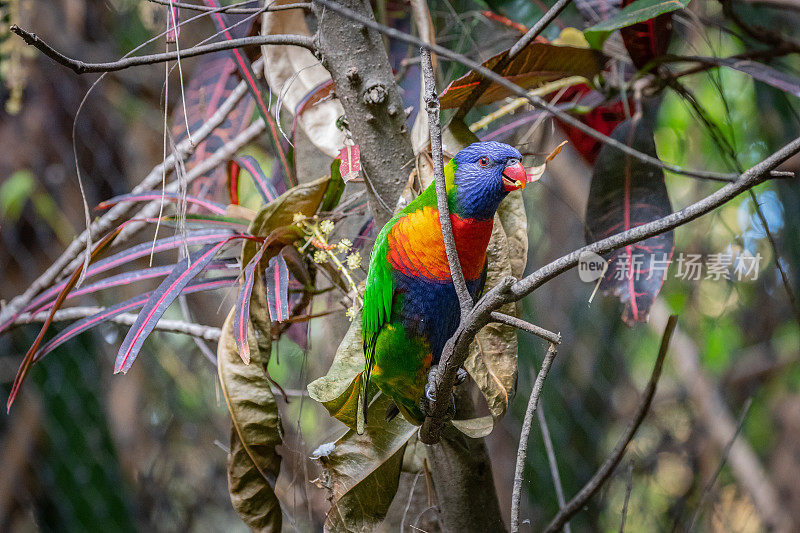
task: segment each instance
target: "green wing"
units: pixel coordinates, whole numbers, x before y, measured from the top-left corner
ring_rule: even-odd
[[[436,207],[436,196],[434,183],[431,183],[422,194],[412,201],[383,227],[376,240],[371,255],[362,312],[362,335],[365,364],[361,393],[365,420],[366,420],[367,399],[366,395],[369,384],[371,371],[375,363],[375,354],[377,339],[382,327],[390,321],[395,286],[393,275],[393,268],[386,259],[389,251],[388,236],[391,230],[398,221],[406,215],[417,211],[428,205]],[[454,164],[448,164],[450,174],[454,169]]]

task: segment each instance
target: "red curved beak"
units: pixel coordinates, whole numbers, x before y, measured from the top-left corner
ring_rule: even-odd
[[[512,191],[524,188],[527,182],[527,175],[525,169],[521,163],[518,161],[510,165],[506,166],[502,173],[503,179],[503,186],[506,191]]]

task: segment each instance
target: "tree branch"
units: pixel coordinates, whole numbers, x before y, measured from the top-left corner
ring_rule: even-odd
[[[361,162],[370,197],[370,202],[378,227],[382,227],[392,216],[414,160],[403,104],[381,35],[369,29],[376,23],[369,3],[358,0],[342,0],[348,7],[341,8],[367,22],[361,27],[349,23],[335,11],[320,3],[312,4],[318,24],[316,37],[319,56],[334,81],[337,96],[341,102],[348,120],[347,125],[355,141],[360,147]]]
[[[562,508],[545,529],[545,533],[559,531],[568,520],[582,508],[586,503],[608,479],[624,455],[627,446],[643,421],[648,411],[660,377],[664,361],[677,320],[677,315],[671,315],[665,328],[652,374],[634,418],[608,457],[594,475],[578,493]]]
[[[267,6],[254,8],[238,8],[234,6],[222,6],[218,8],[213,7],[168,0],[146,0],[152,3],[195,11],[208,12],[212,11],[233,14],[256,14],[265,11],[279,11],[297,9],[311,10],[311,2],[301,2],[290,4],[275,5],[271,4]]]
[[[291,45],[304,47],[314,52],[315,48],[313,38],[301,35],[262,35],[229,40],[164,53],[123,58],[117,61],[101,63],[89,63],[68,57],[45,42],[37,34],[28,32],[15,24],[9,30],[21,37],[27,44],[35,47],[56,62],[69,68],[78,74],[116,71],[136,66],[159,63],[177,59],[179,55],[182,59],[224,50],[248,46],[265,45]]]
[[[532,42],[569,4],[572,0],[558,0],[510,49],[508,54],[497,63],[492,69],[493,72],[498,73],[502,72],[520,52]],[[454,120],[463,120],[466,115],[475,104],[480,97],[492,83],[491,79],[484,77],[480,82],[470,93],[464,102],[459,108],[454,116]]]
[[[439,219],[447,258],[451,275],[460,306],[462,319],[468,314],[474,304],[473,300],[467,288],[454,238],[449,210],[442,155],[441,123],[439,115],[440,107],[435,84],[435,78],[429,49],[421,48],[421,68],[424,81],[424,99],[427,112],[430,138],[432,163],[434,174]]]
[[[557,345],[561,343],[561,337],[560,333],[555,333],[516,317],[496,311],[491,312],[491,318],[495,321],[529,332],[553,344]]]
[[[246,82],[240,82],[226,99],[201,127],[194,131],[192,137],[194,144],[187,139],[178,144],[175,150],[161,163],[153,168],[150,172],[131,192],[135,193],[149,191],[161,183],[163,173],[174,167],[176,159],[185,159],[219,126],[247,92]],[[0,328],[16,315],[41,291],[51,285],[68,266],[76,260],[85,247],[90,233],[84,230],[48,268],[20,295],[12,299],[0,312]],[[91,234],[103,234],[111,229],[135,207],[135,203],[123,202],[116,205],[93,222],[90,228]]]
[[[523,473],[526,457],[529,437],[534,415],[543,386],[546,377],[554,359],[557,354],[556,345],[551,343],[543,360],[541,368],[538,373],[530,395],[521,431],[516,460],[515,472],[513,481],[511,515],[511,533],[519,533],[520,503],[522,489]]]
[[[566,504],[554,449],[543,407],[537,410],[537,415],[544,444],[550,470],[557,498],[559,509],[563,508]],[[564,527],[564,533],[572,533],[568,521]]]
[[[162,319],[157,322],[155,329],[159,331],[184,334],[208,341],[218,341],[222,331],[218,328],[185,321]],[[79,306],[58,310],[51,321],[70,321],[88,317],[103,311],[105,307],[85,307]],[[27,313],[22,314],[14,320],[13,324],[17,326],[27,324],[31,322],[44,322],[49,317],[49,310],[32,316]],[[108,320],[118,324],[130,326],[134,324],[137,318],[137,314],[127,313],[122,313]]]
[[[434,398],[442,398],[441,391],[450,390],[455,383],[457,371],[467,357],[470,344],[479,330],[490,321],[492,312],[508,303],[520,300],[548,281],[576,266],[582,253],[590,251],[601,255],[670,230],[687,223],[711,211],[766,180],[769,172],[790,157],[800,152],[800,138],[797,138],[761,162],[747,170],[734,182],[726,185],[701,200],[667,216],[606,238],[578,249],[540,268],[520,281],[510,277],[503,280],[481,298],[445,346],[441,359],[438,372],[434,375],[433,392]],[[446,401],[437,401],[430,406],[428,415],[420,431],[420,437],[426,441],[436,442],[444,424],[448,406]]]
[[[454,61],[467,67],[507,89],[513,94],[524,98],[532,105],[547,112],[560,120],[599,141],[633,157],[639,161],[675,173],[703,179],[728,182],[736,179],[737,175],[733,174],[687,169],[661,161],[657,158],[634,149],[588,126],[571,115],[535,95],[531,95],[524,89],[465,56],[433,43],[427,43],[414,36],[379,23],[356,12],[332,0],[314,0],[314,4],[323,6],[349,19],[360,23],[383,33],[391,38],[430,50],[440,57]]]

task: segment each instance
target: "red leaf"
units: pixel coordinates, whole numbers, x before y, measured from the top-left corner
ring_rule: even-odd
[[[346,146],[342,148],[338,156],[341,162],[340,169],[340,173],[343,180],[347,182],[357,177],[361,169],[360,160],[360,149],[358,145]]]
[[[47,330],[52,322],[54,313],[59,309],[69,292],[77,283],[84,268],[84,264],[82,262],[73,273],[60,291],[57,298],[52,307],[49,315],[43,324],[38,335],[24,357],[18,370],[7,402],[7,411],[9,411],[33,363],[33,358],[41,343]],[[114,230],[110,232],[94,245],[91,252],[91,260],[95,259],[113,240],[125,226],[127,223],[123,223]]]
[[[267,297],[270,316],[272,321],[280,322],[289,319],[288,300],[288,269],[285,260],[280,253],[269,260],[269,266],[265,273],[267,288]]]
[[[551,81],[565,77],[578,75],[590,79],[602,69],[602,55],[592,49],[550,44],[546,42],[534,41],[521,51],[500,74],[505,78],[527,89]],[[454,81],[447,87],[440,97],[440,104],[443,109],[455,108],[461,105],[483,77],[471,70],[469,73]],[[478,105],[491,103],[511,95],[509,90],[497,84],[492,84],[477,101]],[[508,54],[508,49],[484,62],[482,66],[491,69]]]
[[[230,203],[234,205],[240,205],[239,194],[238,195],[240,166],[235,160],[229,160],[227,166],[227,174],[228,194]]]
[[[235,164],[244,169],[249,173],[264,203],[268,204],[279,196],[275,188],[266,175],[258,161],[253,157],[246,154],[235,159]]]
[[[602,133],[608,135],[626,118],[623,101],[618,100],[614,102],[596,106],[589,112],[575,115],[581,122]],[[559,121],[560,126],[569,139],[571,145],[592,165],[595,161],[602,145],[600,141],[588,135],[579,129]],[[588,85],[582,84],[568,88],[563,94],[559,101],[564,102],[577,100],[579,105],[582,100],[587,99],[593,91]]]
[[[646,21],[621,28],[620,32],[625,46],[634,65],[638,68],[643,68],[647,63],[656,58],[666,54],[672,34],[672,12],[668,12]],[[623,0],[622,7],[629,5],[633,0]]]
[[[290,163],[281,142],[281,135],[263,97],[263,93],[252,69],[250,61],[242,49],[236,48],[228,51],[233,57],[242,78],[247,84],[248,88],[256,103],[257,108],[267,124],[273,141],[273,147],[279,159],[287,180],[287,186],[290,187],[296,184]],[[220,12],[212,12],[211,17],[218,30],[225,36],[226,40],[231,40],[235,38],[227,21],[227,16]],[[219,8],[221,4],[216,0],[204,0],[205,4],[210,7]]]
[[[175,43],[180,35],[180,8],[176,7],[171,1],[170,4],[167,8],[167,24],[168,30],[165,36],[165,41],[168,43]]]
[[[250,304],[251,296],[258,264],[267,248],[266,243],[258,248],[258,250],[246,266],[244,270],[244,277],[237,298],[234,315],[234,338],[237,345],[237,349],[240,356],[245,364],[250,364],[250,351],[248,339],[248,328],[250,313]]]
[[[641,162],[610,147],[605,146],[600,150],[594,170],[586,213],[587,242],[593,242],[647,223],[672,213],[662,170]],[[671,231],[622,248],[605,256],[609,265],[602,278],[599,289],[618,296],[624,305],[623,320],[630,325],[636,322],[647,320],[650,308],[664,281],[673,250],[674,235]],[[656,157],[652,126],[646,117],[636,121],[630,120],[621,124],[612,134],[613,138],[649,155]]]
[[[193,132],[210,118],[237,85],[236,66],[232,58],[227,53],[221,52],[200,58],[186,87],[185,96],[189,127]],[[226,144],[247,127],[252,117],[255,102],[248,94],[232,111],[227,118],[205,141],[201,142],[185,164],[188,171]],[[215,197],[219,188],[223,187],[225,176],[225,168],[218,168],[203,177],[192,181],[192,195],[206,197]],[[172,119],[173,123],[172,131],[177,143],[187,137],[182,105],[178,105]]]

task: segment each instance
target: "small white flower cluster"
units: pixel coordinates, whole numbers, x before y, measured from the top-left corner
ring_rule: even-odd
[[[317,216],[307,217],[301,213],[296,213],[293,218],[293,222],[302,228],[306,236],[305,243],[299,246],[300,252],[305,252],[310,245],[316,248],[312,255],[313,261],[318,264],[332,263],[336,269],[342,273],[350,287],[350,291],[355,294],[352,305],[347,311],[346,315],[352,321],[357,311],[357,304],[362,301],[356,285],[351,275],[351,271],[358,269],[362,266],[362,258],[359,251],[353,249],[353,242],[349,239],[344,238],[333,244],[328,241],[335,228],[334,222],[329,219],[319,220]]]

